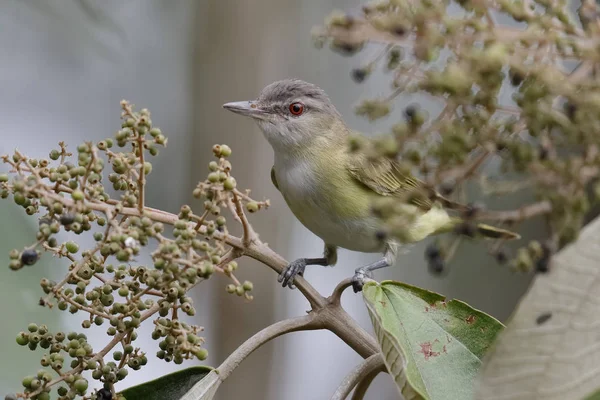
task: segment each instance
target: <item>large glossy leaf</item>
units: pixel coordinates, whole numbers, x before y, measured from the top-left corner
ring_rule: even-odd
[[[498,338],[497,342],[486,357],[479,380],[475,399],[482,400],[566,400],[600,399],[599,393],[588,397],[600,388],[600,293],[600,218],[596,218],[582,230],[577,241],[566,247],[553,256],[547,273],[537,275],[528,291],[522,299],[506,328]]]
[[[382,349],[387,369],[394,378],[399,389],[407,399],[448,400],[465,400],[473,397],[473,384],[482,363],[482,357],[503,326],[496,319],[457,300],[447,300],[442,295],[402,283],[390,281],[379,283],[371,281],[364,286],[363,293],[375,331]]]
[[[179,400],[195,385],[209,376],[213,370],[209,367],[197,366],[174,372],[153,380],[127,389],[119,393],[127,400]],[[199,397],[195,400],[206,400]]]

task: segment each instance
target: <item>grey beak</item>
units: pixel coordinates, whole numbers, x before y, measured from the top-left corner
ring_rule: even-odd
[[[265,111],[260,108],[254,101],[240,101],[238,102],[232,102],[224,104],[223,108],[238,114],[255,118],[259,118],[265,114]]]

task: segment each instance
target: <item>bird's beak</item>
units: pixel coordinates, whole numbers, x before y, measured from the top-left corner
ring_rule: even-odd
[[[267,113],[259,107],[254,101],[240,101],[238,102],[232,102],[224,104],[223,107],[224,108],[235,113],[245,116],[262,119]]]

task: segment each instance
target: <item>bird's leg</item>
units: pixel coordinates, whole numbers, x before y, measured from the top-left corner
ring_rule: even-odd
[[[331,246],[326,244],[323,257],[319,258],[301,258],[294,261],[287,265],[278,277],[278,282],[282,283],[283,288],[287,286],[292,289],[295,288],[294,280],[297,275],[303,276],[303,274],[307,265],[320,265],[325,266],[334,265],[337,260],[337,250],[335,246]]]
[[[373,277],[372,271],[382,268],[388,267],[394,264],[397,256],[398,245],[391,243],[389,243],[386,247],[383,259],[377,261],[373,263],[359,268],[355,270],[355,274],[352,278],[352,283],[353,289],[355,293],[362,291],[365,279]]]

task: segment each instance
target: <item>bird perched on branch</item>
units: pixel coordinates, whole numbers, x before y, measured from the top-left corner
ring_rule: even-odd
[[[397,162],[385,157],[374,159],[350,150],[349,139],[351,132],[325,92],[314,84],[295,79],[287,79],[272,83],[264,88],[256,100],[226,103],[222,107],[238,114],[253,118],[274,150],[274,165],[271,170],[271,178],[293,213],[303,225],[323,240],[325,245],[323,257],[296,259],[283,270],[278,279],[283,285],[292,288],[295,276],[303,274],[307,265],[330,266],[337,262],[337,247],[366,253],[383,252],[383,259],[357,269],[352,281],[355,293],[361,290],[365,277],[370,277],[373,270],[394,265],[399,245],[421,241],[429,236],[450,231],[463,222],[460,218],[450,216],[438,202],[420,196],[407,201],[406,192],[424,187],[424,183],[402,171]],[[372,203],[379,198],[393,196],[404,202],[402,209],[413,217],[400,234],[388,239],[380,237],[382,221],[372,213]],[[519,238],[515,233],[479,223],[475,229],[479,236],[510,239]]]

